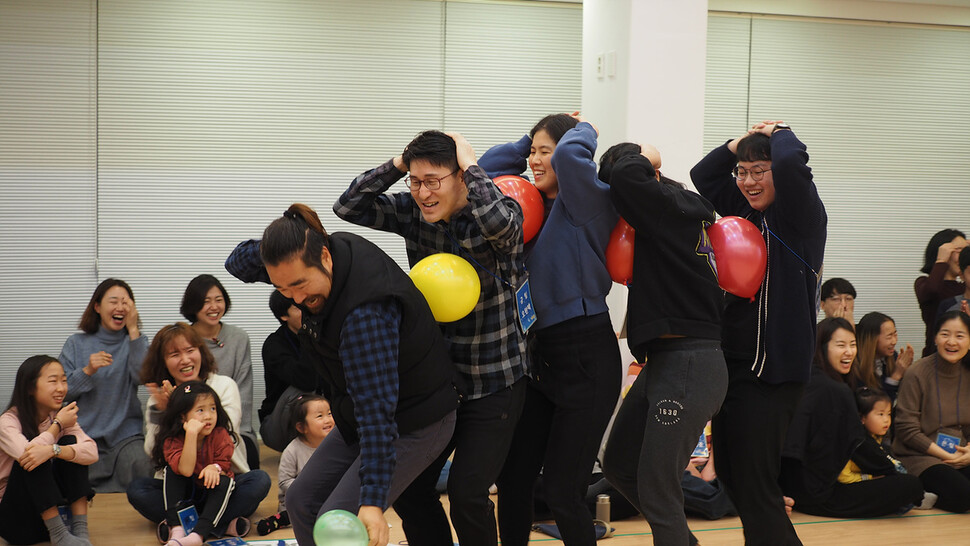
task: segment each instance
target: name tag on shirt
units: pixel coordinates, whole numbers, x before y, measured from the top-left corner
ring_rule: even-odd
[[[941,432],[938,432],[936,440],[936,444],[942,448],[945,451],[951,454],[957,452],[957,447],[961,442],[961,438]]]
[[[529,286],[528,277],[516,291],[516,300],[520,327],[523,334],[527,333],[530,328],[537,321],[537,316],[531,300],[531,292]]]
[[[197,511],[194,505],[191,505],[178,511],[177,513],[182,526],[187,534],[191,533],[199,519]]]

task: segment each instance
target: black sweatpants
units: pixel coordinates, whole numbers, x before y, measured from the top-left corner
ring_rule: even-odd
[[[566,546],[592,546],[596,542],[592,518],[584,501],[590,476],[604,433],[618,400],[622,374],[618,343],[607,313],[578,317],[536,332],[536,358],[533,362],[533,380],[529,383],[525,405],[509,454],[497,483],[499,491],[498,515],[501,539],[503,546],[520,546],[528,543],[533,519],[533,488],[541,468],[546,497]]]
[[[923,494],[923,485],[917,477],[906,474],[896,474],[849,484],[835,483],[831,496],[824,503],[812,504],[796,498],[795,509],[804,513],[826,517],[847,518],[869,518],[895,514],[903,507],[921,502]]]
[[[49,535],[40,513],[50,508],[62,505],[68,505],[83,497],[91,498],[94,494],[88,480],[88,467],[58,459],[51,459],[29,472],[25,471],[18,462],[14,462],[4,495],[0,503],[0,536],[12,544],[32,544],[49,541]],[[69,445],[76,442],[73,436],[65,436],[59,441],[63,445]]]
[[[725,487],[742,521],[746,546],[768,545],[773,546],[797,545],[801,543],[785,510],[782,490],[778,482],[781,464],[781,453],[788,429],[803,391],[804,383],[769,384],[759,379],[750,369],[751,361],[727,358],[729,382],[726,396],[720,410],[712,421],[716,472],[720,481]]]
[[[182,525],[177,513],[183,506],[185,500],[195,505],[198,515],[198,520],[192,532],[197,533],[205,539],[219,523],[224,513],[234,486],[233,478],[221,474],[219,483],[215,488],[209,489],[196,483],[195,478],[180,475],[169,466],[165,466],[163,480],[164,502],[167,522],[171,528]]]
[[[965,467],[961,469],[956,469],[944,463],[941,463],[930,467],[922,472],[919,477],[925,490],[939,495],[935,507],[949,512],[964,513],[970,510],[970,467]]]

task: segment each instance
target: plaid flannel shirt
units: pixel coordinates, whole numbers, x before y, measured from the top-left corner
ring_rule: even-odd
[[[506,388],[525,375],[528,369],[525,337],[519,327],[515,291],[526,278],[522,229],[522,210],[514,199],[504,196],[478,165],[472,165],[464,173],[469,205],[454,213],[448,222],[440,221],[433,224],[424,221],[420,210],[409,192],[384,194],[404,174],[396,168],[391,160],[358,176],[334,204],[334,212],[343,219],[355,224],[398,234],[405,238],[409,263],[411,267],[424,257],[441,252],[452,253],[468,260],[478,273],[482,289],[482,296],[470,314],[459,321],[440,324],[444,336],[449,341],[451,357],[457,368],[462,384],[457,387],[465,399],[477,399]],[[492,274],[509,283],[498,280]]]

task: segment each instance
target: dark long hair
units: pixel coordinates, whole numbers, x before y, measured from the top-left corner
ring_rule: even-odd
[[[324,248],[329,248],[329,236],[323,226],[314,210],[305,204],[295,203],[287,209],[282,217],[273,221],[264,231],[260,247],[261,259],[265,265],[276,266],[297,256],[301,257],[305,266],[318,268],[330,279],[332,274],[322,265],[321,255]]]
[[[842,328],[854,334],[854,326],[846,319],[840,317],[826,318],[818,324],[817,331],[817,340],[813,362],[815,366],[820,368],[828,376],[838,381],[847,383],[852,373],[851,368],[849,374],[843,375],[838,373],[830,364],[828,360],[828,345],[835,332]],[[858,358],[856,358],[852,365],[852,370],[856,367],[858,362]]]
[[[39,435],[38,424],[39,418],[35,396],[37,382],[43,367],[52,362],[59,362],[56,358],[46,355],[35,355],[26,359],[17,370],[11,399],[5,411],[15,408],[20,422],[23,435],[29,440]]]
[[[890,316],[877,312],[870,312],[863,316],[856,327],[857,351],[856,366],[853,367],[852,374],[859,386],[865,385],[874,389],[881,389],[880,383],[875,374],[876,351],[882,326],[885,322],[895,323]],[[883,372],[885,378],[893,374],[895,366],[895,355],[888,355],[886,359],[886,366]]]
[[[124,288],[133,302],[135,301],[131,288],[125,281],[113,278],[107,278],[98,285],[82,315],[78,327],[82,331],[89,334],[93,334],[97,332],[101,323],[101,318],[99,314],[95,309],[96,305],[101,303],[107,291],[116,286],[120,286]],[[141,320],[139,316],[138,326],[141,327]]]
[[[216,427],[221,427],[226,429],[235,443],[235,436],[231,422],[221,403],[217,393],[208,385],[200,381],[190,381],[177,386],[172,393],[167,406],[161,417],[160,424],[152,451],[152,461],[156,469],[160,469],[166,466],[164,455],[164,442],[170,438],[184,437],[183,416],[192,409],[199,396],[210,395],[215,402],[217,414]]]
[[[199,374],[199,379],[205,381],[211,374],[216,372],[216,364],[215,359],[202,338],[194,328],[183,322],[178,322],[174,324],[162,327],[154,337],[143,362],[140,379],[142,383],[154,383],[161,385],[164,380],[168,380],[174,384],[175,380],[168,370],[165,361],[165,355],[169,345],[178,337],[184,337],[186,341],[200,351],[201,359]]]
[[[929,275],[936,261],[939,249],[943,244],[950,242],[957,237],[961,237],[965,238],[965,234],[961,231],[954,229],[943,229],[932,236],[924,252],[924,265],[921,271],[926,274]]]

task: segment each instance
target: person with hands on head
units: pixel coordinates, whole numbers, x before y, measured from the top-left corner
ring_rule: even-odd
[[[918,277],[914,283],[914,288],[926,328],[926,342],[922,352],[923,358],[935,353],[933,327],[936,323],[938,309],[941,302],[965,292],[966,279],[960,279],[961,271],[959,264],[959,254],[968,244],[965,234],[961,231],[953,229],[943,229],[932,236],[924,252],[924,265],[920,271],[926,275]]]
[[[915,362],[902,378],[896,405],[896,419],[893,451],[910,473],[919,477],[925,490],[939,496],[935,506],[942,510],[960,513],[970,511],[970,449],[966,445],[970,426],[970,379],[970,316],[960,311],[950,311],[941,316],[934,328],[936,352]]]
[[[546,115],[519,141],[492,147],[478,161],[491,177],[508,174],[518,175],[531,168],[535,186],[543,196],[545,219],[540,231],[526,246],[526,264],[529,274],[536,320],[532,329],[534,353],[525,405],[498,483],[500,536],[503,544],[515,546],[527,544],[531,530],[534,486],[541,468],[546,498],[566,545],[592,545],[596,541],[594,523],[584,501],[590,475],[607,425],[618,401],[622,376],[618,340],[610,319],[605,297],[613,285],[605,263],[605,250],[619,217],[610,198],[610,187],[598,179],[595,155],[599,130],[578,113]]]
[[[77,401],[84,410],[80,415],[80,424],[98,445],[99,459],[88,468],[89,479],[96,492],[122,492],[135,477],[151,476],[151,463],[143,451],[142,412],[137,395],[141,365],[148,347],[148,339],[140,332],[140,318],[131,288],[124,280],[108,278],[98,285],[82,315],[79,325],[81,332],[71,335],[65,342],[59,357],[68,379],[68,401]]]
[[[297,540],[302,544],[313,544],[312,530],[317,517],[334,508],[355,512],[368,530],[371,545],[387,544],[388,530],[383,513],[405,488],[444,450],[454,431],[457,396],[452,381],[454,373],[445,342],[424,297],[397,264],[374,244],[352,233],[326,233],[315,211],[303,204],[294,204],[264,230],[262,239],[241,242],[226,261],[226,270],[244,282],[268,282],[303,310],[303,324],[299,336],[305,360],[312,363],[324,382],[336,427],[326,436],[287,491],[286,504]]]
[[[358,176],[335,203],[333,212],[349,222],[401,235],[405,240],[410,266],[430,255],[443,252],[463,257],[476,268],[482,290],[479,302],[467,316],[454,322],[438,324],[448,344],[461,398],[453,441],[393,504],[410,543],[432,545],[453,545],[452,534],[435,487],[442,469],[453,449],[454,453],[447,486],[452,520],[460,542],[469,546],[497,543],[495,520],[488,490],[498,477],[507,454],[525,397],[527,361],[525,336],[518,319],[516,292],[527,278],[523,260],[522,212],[516,200],[503,195],[478,164],[472,147],[461,134],[426,130],[413,139],[399,156]],[[406,174],[410,191],[388,194],[389,188]]]
[[[958,261],[960,276],[964,281],[963,285],[965,287],[963,292],[951,298],[943,300],[938,307],[937,318],[944,313],[948,311],[960,310],[966,313],[970,314],[970,285],[967,281],[970,277],[970,246],[966,246],[959,252]]]
[[[271,487],[271,480],[265,471],[249,468],[242,442],[237,436],[236,427],[241,423],[242,407],[238,388],[231,378],[217,374],[215,360],[202,337],[187,323],[179,322],[161,328],[154,337],[144,362],[141,378],[150,392],[145,415],[145,452],[152,457],[163,415],[169,405],[174,390],[184,383],[191,381],[204,381],[215,392],[232,425],[231,429],[235,446],[231,454],[231,467],[235,475],[234,494],[230,496],[224,517],[216,524],[215,535],[228,534],[242,536],[248,532],[250,524],[246,518],[254,512]],[[151,521],[158,523],[158,538],[163,545],[168,540],[170,531],[163,499],[163,475],[159,470],[154,476],[134,479],[127,489],[128,500],[137,511]]]
[[[752,300],[727,294],[722,319],[722,347],[729,371],[729,384],[724,403],[713,421],[713,443],[717,452],[716,471],[740,514],[747,544],[801,544],[785,510],[786,503],[778,483],[782,445],[805,383],[809,380],[814,352],[820,278],[826,236],[827,216],[813,180],[805,146],[785,122],[770,120],[755,124],[745,134],[714,149],[691,170],[691,177],[700,194],[711,202],[719,215],[745,217],[761,229],[767,248],[767,270],[761,286]]]
[[[720,406],[727,388],[727,372],[720,346],[722,292],[718,284],[712,248],[706,230],[714,221],[714,205],[679,183],[659,174],[653,166],[660,163],[658,151],[632,143],[620,143],[607,150],[600,161],[599,179],[610,186],[613,202],[623,218],[635,229],[633,277],[629,291],[627,330],[628,342],[637,362],[647,362],[624,399],[614,421],[603,458],[604,475],[647,519],[657,544],[697,544],[686,521],[681,480],[684,467],[690,467],[690,456],[707,423]]]
[[[0,537],[12,544],[32,544],[49,541],[55,546],[90,546],[87,523],[88,501],[95,495],[88,480],[88,466],[98,460],[97,443],[85,433],[77,422],[78,404],[74,401],[62,406],[69,391],[68,381],[61,363],[46,354],[27,358],[17,371],[10,403],[0,418]],[[57,508],[66,499],[71,513],[71,524],[66,526]]]

